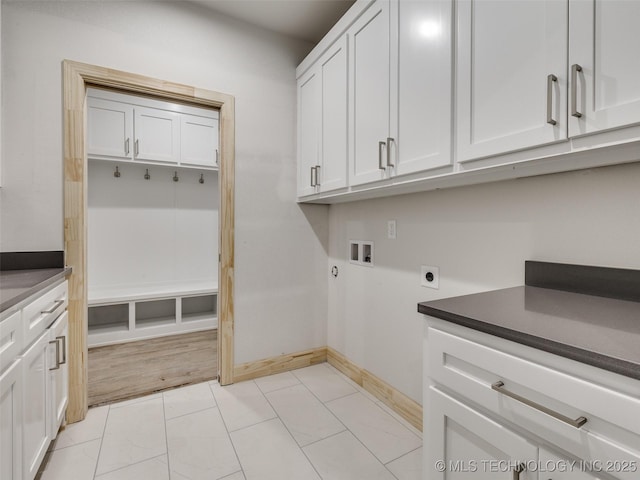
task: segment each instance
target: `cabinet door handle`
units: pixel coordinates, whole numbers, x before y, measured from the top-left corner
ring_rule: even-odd
[[[553,96],[554,82],[557,82],[557,77],[553,74],[549,74],[547,77],[547,123],[551,125],[556,125],[557,121],[553,117],[552,109],[553,107]]]
[[[515,467],[513,471],[513,474],[512,479],[515,480],[519,480],[520,478],[520,474],[525,470],[526,466],[524,463],[521,463]]]
[[[314,177],[315,167],[310,167],[310,186],[313,187],[315,186]]]
[[[321,167],[319,165],[315,167],[315,186],[320,186],[320,183],[318,179],[318,174]]]
[[[581,113],[577,110],[577,73],[583,71],[582,67],[578,64],[573,64],[571,67],[571,115],[577,118],[583,117]]]
[[[129,155],[130,149],[130,138],[127,138],[125,141],[125,155]]]
[[[394,167],[395,165],[391,163],[391,144],[396,141],[393,138],[389,137],[387,139],[387,154],[386,165],[389,167]]]
[[[498,381],[491,385],[491,388],[496,391],[514,399],[522,403],[542,412],[555,418],[576,428],[582,427],[588,420],[582,415],[575,420],[526,398],[519,395],[504,388],[504,382]]]
[[[43,310],[42,309],[41,314],[48,314],[52,313],[63,304],[65,300],[63,299],[64,300],[59,300],[55,301],[52,307],[51,307],[47,310]]]
[[[62,361],[58,363],[60,364],[58,365],[63,365],[67,363],[66,354],[66,336],[57,336],[56,339],[62,342],[62,348],[61,346],[62,354]]]
[[[139,153],[139,139],[136,139],[134,145],[134,156],[136,156],[137,157]]]
[[[219,165],[219,151],[217,148],[215,151],[215,159],[216,159],[215,161],[216,165],[220,166]]]
[[[378,146],[379,160],[379,169],[384,170],[386,169],[385,165],[383,163],[382,153],[382,149],[386,146],[386,142],[382,141],[380,141]]]
[[[50,371],[56,370],[60,368],[59,353],[60,345],[58,339],[51,341],[50,340],[49,344],[55,344],[56,352],[55,351],[56,365],[53,367],[49,368],[49,372]]]

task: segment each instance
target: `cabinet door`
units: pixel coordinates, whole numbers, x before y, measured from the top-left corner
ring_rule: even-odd
[[[640,45],[640,31],[637,26],[640,15],[640,2],[625,0],[571,0],[569,5],[570,31],[569,59],[570,67],[570,103],[569,132],[571,136],[640,123],[640,63],[638,59],[638,49]]]
[[[466,405],[430,386],[427,390],[427,412],[425,434],[425,441],[429,447],[425,449],[424,477],[429,479],[452,480],[466,479],[481,480],[511,480],[515,478],[522,480],[537,480],[537,472],[531,472],[517,467],[523,463],[527,465],[538,460],[537,447],[502,425],[483,415]],[[521,470],[518,476],[513,474],[515,469]]]
[[[390,37],[389,4],[388,0],[376,0],[348,30],[350,59],[350,120],[351,124],[349,140],[351,151],[351,163],[349,171],[349,185],[357,185],[387,178],[386,143],[389,135],[390,91]]]
[[[45,332],[22,356],[23,370],[23,396],[24,400],[23,415],[23,479],[28,480],[33,480],[43,459],[50,441],[50,427],[48,421],[49,408],[48,387],[48,366],[47,357],[49,342],[49,333]]]
[[[457,119],[456,124],[458,161],[463,161],[526,148],[563,140],[567,138],[566,110],[568,10],[566,0],[538,0],[510,2],[497,0],[460,0],[458,11],[457,74],[456,82],[457,102]]]
[[[178,164],[180,153],[180,118],[179,114],[163,110],[136,106],[134,110],[135,126],[135,132],[134,159],[139,160],[165,162]]]
[[[133,117],[133,107],[127,104],[89,97],[87,101],[87,151],[89,157],[96,156],[123,159],[132,159]]]
[[[68,313],[65,311],[49,329],[50,333],[49,343],[50,347],[49,377],[50,393],[50,434],[52,440],[56,438],[58,431],[64,420],[68,401],[68,365],[67,361],[68,355]]]
[[[217,167],[219,138],[218,123],[218,119],[183,114],[181,117],[181,133],[180,144],[181,148],[180,163],[184,164],[201,166],[213,168]]]
[[[0,375],[0,479],[5,480],[22,480],[22,407],[23,403],[22,386],[22,363],[19,359],[11,365],[5,372]]]
[[[322,192],[333,190],[347,186],[347,174],[348,154],[347,133],[348,129],[347,116],[348,109],[347,92],[348,85],[347,64],[347,45],[346,36],[342,36],[333,46],[319,61],[319,72],[321,79],[321,156],[322,160],[318,175],[318,183]]]
[[[318,70],[315,66],[298,79],[297,87],[298,91],[298,164],[298,196],[302,196],[316,193],[316,168],[319,164],[320,158],[321,100],[321,82]]]
[[[448,0],[420,1],[394,2],[391,8],[398,7],[398,41],[397,48],[398,88],[392,91],[397,98],[397,118],[392,117],[392,132],[397,131],[395,146],[390,147],[395,150],[395,174],[400,175],[452,165],[451,144],[451,116],[452,110],[451,89],[452,52],[451,48],[452,22],[452,3]]]

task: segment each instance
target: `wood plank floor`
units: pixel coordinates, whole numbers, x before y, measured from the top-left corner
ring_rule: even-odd
[[[107,346],[90,348],[88,355],[88,386],[89,406],[93,406],[136,397],[182,385],[212,380],[217,377],[217,329],[207,331],[190,333]]]

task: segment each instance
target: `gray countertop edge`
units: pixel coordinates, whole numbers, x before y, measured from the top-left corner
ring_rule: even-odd
[[[492,324],[425,305],[424,303],[418,303],[418,313],[432,316],[453,323],[515,342],[590,365],[628,377],[640,380],[640,365],[630,362],[568,345]]]
[[[72,273],[72,267],[62,267],[59,272],[54,274],[46,279],[21,292],[21,293],[3,301],[0,305],[0,312],[3,312],[42,290],[61,279],[66,277]]]

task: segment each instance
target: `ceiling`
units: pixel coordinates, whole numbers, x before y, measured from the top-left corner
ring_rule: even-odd
[[[306,41],[317,44],[336,22],[349,8],[355,0],[190,0],[194,3],[244,21],[287,36]]]

